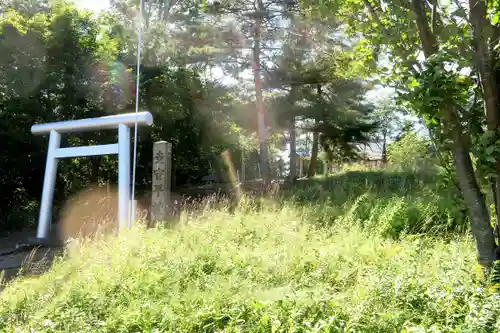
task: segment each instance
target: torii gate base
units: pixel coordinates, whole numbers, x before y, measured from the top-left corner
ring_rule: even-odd
[[[32,134],[39,135],[50,134],[40,209],[37,232],[37,241],[42,242],[48,238],[52,219],[52,207],[57,171],[58,158],[79,157],[114,154],[118,154],[118,225],[120,229],[131,227],[132,222],[130,216],[130,142],[130,127],[136,125],[152,125],[153,118],[150,112],[139,112],[96,118],[33,125],[31,129]],[[101,130],[106,129],[118,129],[118,143],[104,145],[60,148],[61,134]]]

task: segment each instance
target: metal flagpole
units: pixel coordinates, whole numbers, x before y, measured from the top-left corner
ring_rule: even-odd
[[[137,54],[136,84],[135,99],[135,108],[136,116],[139,112],[139,102],[140,80],[140,72],[142,40],[142,21],[143,19],[142,14],[143,4],[143,0],[140,0],[139,7],[138,31]],[[137,158],[137,145],[138,131],[137,116],[134,126],[134,139],[133,156],[132,179],[132,186],[130,206],[130,213],[129,226],[130,228],[135,220],[135,209],[136,207],[134,203],[135,197],[136,170]]]

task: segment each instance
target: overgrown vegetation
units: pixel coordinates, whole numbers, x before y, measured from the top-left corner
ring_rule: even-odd
[[[419,136],[414,133],[409,133],[404,135],[397,141],[390,145],[388,152],[388,158],[392,165],[398,168],[409,171],[419,171],[426,170],[430,173],[436,172],[436,166],[439,165],[439,162],[434,154],[433,148],[430,141]]]
[[[450,232],[467,230],[466,218],[462,209],[456,188],[449,187],[447,182],[438,175],[432,174],[392,171],[354,171],[324,179],[300,182],[290,190],[290,194],[283,194],[284,204],[292,204],[301,209],[304,216],[310,216],[310,223],[324,227],[331,227],[335,229],[338,222],[347,219],[352,223],[375,233],[396,238],[406,234],[414,234],[421,233],[438,234],[443,237]]]
[[[493,332],[500,328],[498,298],[476,263],[472,240],[464,230],[467,226],[461,214],[453,211],[453,196],[436,187],[436,178],[408,173],[374,172],[351,172],[327,179],[299,182],[294,189],[267,200],[243,198],[235,213],[209,209],[195,215],[183,215],[177,224],[169,228],[144,229],[139,227],[118,237],[105,237],[91,241],[75,242],[48,273],[38,278],[22,278],[9,285],[0,297],[0,331],[74,332],[78,331],[107,332],[379,332]]]

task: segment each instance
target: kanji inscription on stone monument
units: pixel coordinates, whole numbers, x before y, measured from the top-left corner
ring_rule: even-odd
[[[165,141],[155,142],[153,146],[153,164],[152,187],[151,214],[151,220],[154,221],[165,220],[169,213],[171,184],[170,180],[171,178],[171,166],[172,144]]]

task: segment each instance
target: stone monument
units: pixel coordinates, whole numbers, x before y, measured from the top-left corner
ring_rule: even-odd
[[[151,221],[161,221],[166,219],[170,215],[171,209],[171,180],[172,158],[172,147],[171,143],[164,141],[154,142],[153,149],[153,160],[152,183],[151,214]]]

